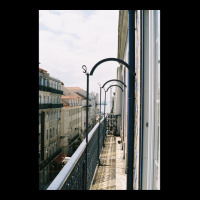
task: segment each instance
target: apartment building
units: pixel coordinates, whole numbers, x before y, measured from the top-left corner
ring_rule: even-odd
[[[86,129],[86,97],[87,99],[86,91],[79,87],[65,87],[63,91],[64,91],[64,94],[72,95],[76,96],[80,96],[82,97],[81,100],[82,110],[83,124],[82,130],[85,131]],[[89,93],[89,102],[88,123],[89,131],[95,125],[96,121],[96,96],[94,92],[90,92],[92,93]]]
[[[39,186],[42,190],[48,182],[53,179],[56,173],[56,158],[61,156],[60,140],[61,128],[61,110],[62,106],[61,99],[61,95],[64,93],[61,89],[61,81],[49,75],[46,70],[39,68],[39,141],[39,171]]]
[[[66,155],[70,157],[74,152],[81,142],[85,137],[86,129],[86,92],[82,89],[79,87],[64,87],[64,83],[62,86],[63,90],[63,94],[61,98],[62,99],[63,107],[61,113],[61,144],[62,152],[66,154]],[[89,118],[88,123],[89,131],[91,130],[96,123],[96,98],[95,93],[90,93],[89,106]]]
[[[61,144],[62,152],[66,154],[69,158],[72,155],[83,139],[84,137],[82,133],[82,111],[81,98],[80,96],[78,97],[66,95],[62,95],[62,97],[61,97],[63,105],[61,113]]]

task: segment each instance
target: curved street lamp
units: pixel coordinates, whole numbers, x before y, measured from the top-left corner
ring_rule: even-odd
[[[116,79],[111,79],[107,81],[103,84],[102,88],[99,82],[100,90],[100,104],[99,119],[99,125],[98,138],[98,142],[99,140],[100,136],[99,138],[100,129],[100,125],[101,111],[101,89],[105,87],[104,86],[108,83],[112,81],[116,81],[121,83],[126,87],[125,83],[120,80]],[[98,143],[98,163],[99,161],[99,142]],[[104,119],[105,117],[105,104],[107,103],[104,103]],[[103,141],[103,146],[105,146],[104,143],[104,138]],[[104,128],[105,126],[105,120],[104,122]],[[107,91],[109,89],[108,87]]]
[[[111,87],[116,86],[119,87],[122,91],[123,92],[123,90],[122,87],[119,86],[119,85],[111,85],[108,87],[107,90],[105,91],[105,102],[106,102],[106,93]],[[105,106],[104,106],[104,118],[105,118]],[[124,84],[125,87],[127,86],[122,82]],[[105,128],[105,132],[106,132],[106,128]],[[105,124],[104,127],[105,127]],[[104,122],[105,123],[105,121]],[[105,105],[105,104],[104,105]]]
[[[112,85],[108,87],[106,91],[105,89],[105,93],[104,106],[104,119],[105,119],[105,113],[106,99],[106,93],[108,90],[110,88],[114,86],[115,86],[119,87],[122,91],[123,93],[123,89],[118,85]],[[104,120],[104,134],[106,137],[106,121]],[[103,142],[103,146],[106,146],[104,144],[104,140]],[[124,85],[125,85],[125,84],[124,83]]]
[[[86,178],[87,176],[87,156],[88,136],[88,108],[89,88],[89,76],[93,75],[94,72],[97,67],[101,64],[108,61],[116,61],[122,64],[128,68],[129,70],[128,72],[129,76],[128,80],[129,84],[128,93],[128,108],[129,106],[128,113],[128,129],[127,133],[128,137],[127,152],[127,190],[133,190],[133,160],[134,154],[133,156],[134,142],[134,112],[131,112],[134,110],[135,92],[135,75],[136,77],[134,61],[135,59],[132,57],[136,56],[131,54],[134,53],[135,55],[134,48],[130,44],[129,47],[129,63],[131,64],[128,64],[122,60],[117,58],[107,58],[100,61],[94,65],[90,73],[87,73],[87,68],[84,64],[82,67],[83,71],[87,76],[87,97],[86,118],[86,160],[85,165],[86,163]],[[129,44],[133,43],[133,32],[134,28],[130,26],[129,33]],[[131,26],[133,22],[134,24],[134,18],[135,17],[131,18]],[[87,188],[87,177],[86,180],[85,186],[86,184],[85,189]]]

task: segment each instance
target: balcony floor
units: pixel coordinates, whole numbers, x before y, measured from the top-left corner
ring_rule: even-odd
[[[100,163],[97,169],[96,174],[94,178],[92,186],[91,186],[90,190],[126,190],[126,183],[125,164],[125,160],[123,159],[123,155],[122,144],[117,142],[122,140],[119,136],[107,135],[107,137],[105,141],[105,146],[102,150],[100,157]]]

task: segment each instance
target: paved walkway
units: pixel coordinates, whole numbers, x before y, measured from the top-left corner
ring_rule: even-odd
[[[121,139],[119,136],[107,135],[107,137],[105,141],[105,146],[102,150],[100,157],[100,163],[97,170],[93,183],[90,189],[91,190],[126,190],[126,177],[124,165],[123,152],[121,147],[122,147],[120,142],[117,141],[121,141]]]

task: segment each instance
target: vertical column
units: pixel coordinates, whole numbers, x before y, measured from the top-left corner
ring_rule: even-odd
[[[127,190],[133,190],[133,171],[134,151],[134,113],[135,89],[135,10],[129,10],[128,13],[128,25],[129,31],[128,29],[129,43],[129,52],[128,63],[130,67],[128,74],[128,130],[127,149]]]
[[[86,76],[87,74],[87,95],[86,110],[86,153],[85,168],[85,190],[87,190],[87,184],[88,180],[87,182],[88,177],[87,176],[88,160],[88,148],[87,150],[88,146],[88,109],[89,93],[89,75],[87,72]]]

